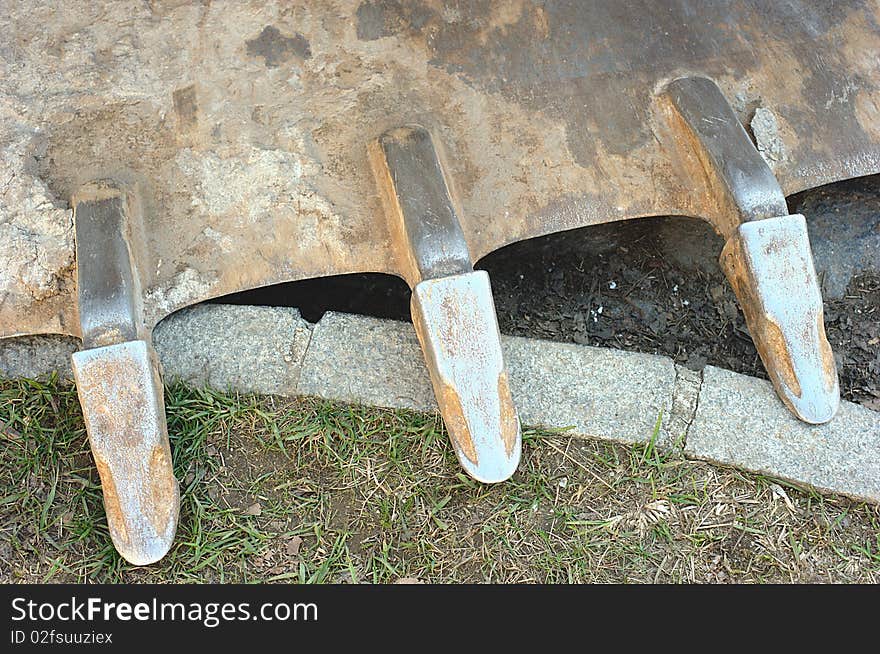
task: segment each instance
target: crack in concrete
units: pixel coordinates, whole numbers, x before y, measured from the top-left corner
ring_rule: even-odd
[[[293,384],[294,394],[301,395],[300,388],[301,377],[309,355],[315,331],[324,318],[324,316],[316,323],[311,323],[303,318],[297,309],[297,315],[305,326],[294,329],[293,341],[291,345],[291,352],[295,351],[296,345],[296,340],[301,330],[308,333],[306,342],[298,361],[295,365],[297,372]]]
[[[699,405],[699,399],[703,384],[703,371],[694,371],[675,363],[675,377],[672,396],[672,407],[667,428],[673,447],[682,450],[686,448],[688,434],[697,412]]]

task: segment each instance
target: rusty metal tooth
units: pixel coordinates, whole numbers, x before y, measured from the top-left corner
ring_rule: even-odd
[[[115,547],[124,558],[134,565],[148,565],[162,558],[173,542],[179,514],[179,492],[172,466],[159,365],[141,316],[139,280],[131,249],[132,227],[138,211],[136,197],[109,181],[97,181],[84,186],[73,198],[77,261],[78,308],[84,349],[72,355],[74,376],[91,447],[100,476],[109,530]]]
[[[422,281],[413,290],[411,309],[416,332],[423,350],[439,406],[459,460],[470,475],[482,482],[498,482],[509,478],[517,467],[521,452],[520,429],[505,370],[488,274],[484,270]]]
[[[477,480],[488,483],[504,481],[515,471],[521,457],[521,434],[519,421],[511,395],[501,349],[499,332],[488,274],[483,271],[474,271],[465,238],[455,211],[440,160],[429,133],[422,127],[408,126],[386,132],[374,145],[372,155],[373,165],[382,190],[393,236],[413,291],[411,309],[415,329],[424,354],[439,407],[457,456],[465,471]]]
[[[779,395],[792,412],[805,422],[819,424],[831,420],[839,406],[839,388],[835,361],[824,331],[822,300],[814,268],[805,220],[801,214],[743,223],[726,243],[721,256],[721,264],[742,306],[748,327],[761,357]]]
[[[708,218],[726,239],[720,262],[742,307],[750,333],[779,397],[800,420],[816,424],[831,420],[839,406],[839,386],[835,361],[824,330],[822,299],[813,261],[804,216],[790,215],[784,195],[774,175],[756,148],[717,85],[706,78],[692,77],[675,80],[667,86],[665,95],[682,125],[677,142],[695,154],[700,166],[692,174],[705,178],[717,208]]]
[[[78,352],[73,355],[73,370],[93,455],[100,475],[109,530],[115,547],[126,560],[136,565],[147,565],[162,558],[173,543],[179,509],[178,486],[173,474],[163,400],[163,389],[154,350],[146,341],[136,340]]]

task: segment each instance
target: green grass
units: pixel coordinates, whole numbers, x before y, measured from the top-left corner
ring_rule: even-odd
[[[173,549],[158,565],[136,569],[119,558],[109,540],[98,484],[74,388],[57,381],[0,381],[0,581],[387,583],[410,578],[428,582],[868,582],[880,581],[880,514],[876,507],[806,491],[784,482],[684,459],[678,451],[657,449],[654,436],[645,446],[629,447],[569,437],[564,431],[525,430],[523,462],[511,481],[493,486],[482,485],[461,474],[439,418],[415,413],[349,406],[316,400],[242,396],[175,386],[165,392],[176,475],[181,483],[181,520]]]

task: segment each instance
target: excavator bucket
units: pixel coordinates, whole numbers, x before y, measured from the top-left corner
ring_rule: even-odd
[[[454,450],[467,473],[484,482],[501,482],[515,472],[521,451],[520,425],[508,385],[488,275],[472,265],[487,253],[519,240],[606,222],[656,215],[682,215],[707,220],[726,241],[720,262],[741,304],[749,329],[779,397],[798,418],[814,424],[831,420],[839,403],[836,365],[824,331],[822,305],[804,217],[790,214],[785,196],[818,185],[880,171],[880,5],[860,0],[820,1],[489,0],[467,3],[426,0],[341,0],[337,2],[215,2],[74,0],[59,8],[34,0],[16,0],[0,6],[0,154],[0,337],[53,333],[82,338],[72,364],[114,543],[126,560],[143,565],[160,559],[172,544],[180,504],[171,462],[159,369],[150,336],[159,320],[182,307],[243,290],[308,278],[358,272],[398,274],[411,286],[413,323]]]

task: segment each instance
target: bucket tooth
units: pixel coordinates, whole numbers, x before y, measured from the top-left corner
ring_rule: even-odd
[[[84,349],[72,355],[72,367],[92,451],[100,475],[109,530],[116,550],[133,565],[146,565],[161,559],[173,543],[179,512],[179,492],[172,466],[159,364],[142,319],[140,309],[140,286],[130,247],[133,217],[137,212],[136,198],[110,182],[100,181],[84,186],[73,199],[76,242],[78,306]]]
[[[160,560],[169,549],[175,534],[179,505],[177,482],[173,474],[163,400],[163,388],[154,351],[147,341],[135,340],[73,353],[73,370],[93,455],[100,475],[109,530],[115,547],[125,559],[136,565],[145,565]]]
[[[834,358],[824,330],[822,300],[814,268],[804,216],[790,215],[743,223],[725,245],[721,257],[721,264],[740,302],[752,337],[779,396],[792,412],[805,422],[817,424],[829,421],[836,413],[839,403],[839,386]]]
[[[481,482],[498,482],[510,478],[519,462],[521,445],[519,421],[514,407],[503,360],[497,323],[488,275],[484,270],[457,275],[421,281],[413,290],[411,309],[414,324],[425,358],[439,406],[457,456],[467,473]]]
[[[692,150],[701,166],[693,174],[708,178],[708,187],[718,209],[709,219],[726,239],[720,263],[737,296],[759,354],[781,400],[802,421],[817,424],[831,420],[839,407],[839,386],[835,361],[824,330],[822,299],[813,261],[804,216],[790,215],[781,187],[715,83],[705,78],[692,77],[675,80],[667,86],[666,95],[682,124],[678,139],[679,146]]]
[[[467,473],[479,481],[489,483],[505,481],[514,473],[521,457],[521,429],[509,386],[500,343],[500,337],[488,273],[474,270],[466,242],[451,197],[438,155],[430,135],[423,127],[409,126],[388,131],[374,144],[373,163],[382,191],[392,231],[404,261],[412,290],[411,313],[441,413],[458,459]]]

